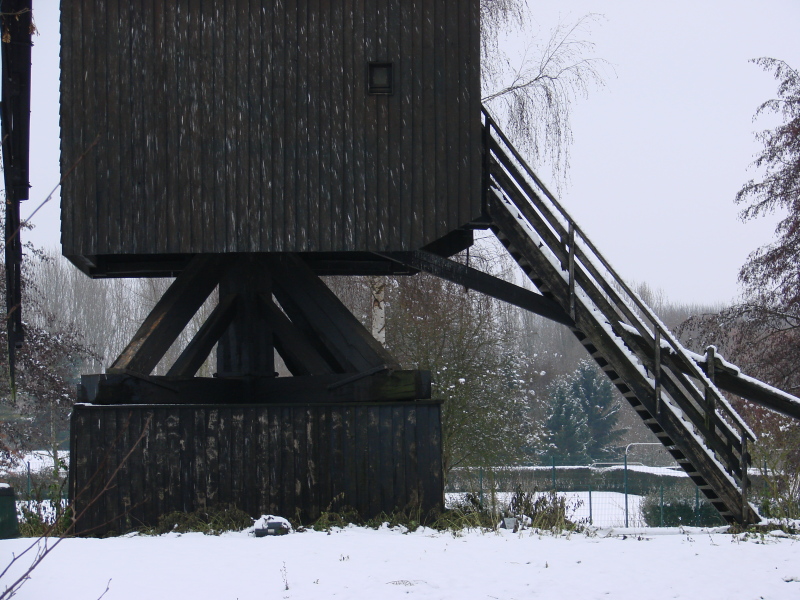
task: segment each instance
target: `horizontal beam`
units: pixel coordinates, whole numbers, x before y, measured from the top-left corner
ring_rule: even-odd
[[[714,383],[718,389],[732,393],[754,403],[787,416],[800,420],[800,399],[792,395],[775,388],[753,378],[742,374],[738,368],[716,356],[714,363]],[[692,377],[693,373],[690,365],[670,347],[662,347],[660,355],[662,363],[672,370]],[[649,360],[649,368],[653,367],[654,355],[652,342],[646,340],[637,332],[628,330],[629,340],[636,345],[635,351],[640,352]],[[707,357],[689,352],[689,356],[703,372],[708,373]]]
[[[794,396],[741,373],[738,369],[723,361],[717,356],[714,361],[714,383],[720,389],[734,394],[754,403],[784,415],[800,420],[800,399]],[[667,359],[679,366],[684,373],[690,374],[688,369],[672,350],[670,349]],[[698,366],[706,372],[708,366],[706,357],[691,353],[691,357]],[[665,353],[662,349],[662,358]]]
[[[163,376],[142,376],[134,374],[99,374],[82,376],[79,388],[79,402],[98,404],[223,404],[270,403],[363,402],[386,402],[431,399],[431,377],[429,371],[415,370],[397,370],[381,372],[356,378],[353,373],[324,375],[320,376],[217,378],[175,378]]]

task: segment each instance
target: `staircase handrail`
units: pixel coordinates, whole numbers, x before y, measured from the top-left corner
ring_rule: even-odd
[[[491,140],[493,133],[522,168],[526,174],[547,198],[586,248],[590,249],[592,256],[587,258],[594,258],[603,266],[612,278],[613,282],[624,294],[623,300],[633,304],[650,321],[653,332],[657,332],[650,341],[654,347],[654,356],[660,355],[660,347],[656,353],[655,344],[659,337],[665,339],[676,354],[683,358],[690,371],[690,375],[700,381],[715,396],[716,404],[738,427],[742,436],[754,441],[756,437],[751,429],[736,412],[704,371],[692,360],[687,351],[662,322],[659,318],[624,281],[536,174],[500,128],[485,106],[482,106],[482,112],[485,122],[486,133]],[[489,152],[488,144],[484,151]]]

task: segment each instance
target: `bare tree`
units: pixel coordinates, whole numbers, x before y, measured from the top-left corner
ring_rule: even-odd
[[[592,26],[600,16],[592,14],[583,17],[572,23],[560,22],[546,35],[527,35],[530,39],[518,57],[509,57],[498,41],[507,31],[517,29],[528,30],[531,26],[527,3],[520,0],[483,0],[481,4],[482,12],[482,71],[483,101],[501,122],[515,143],[528,153],[530,160],[536,165],[545,162],[549,164],[558,182],[562,180],[569,166],[569,149],[572,142],[571,117],[573,104],[578,98],[585,97],[593,86],[603,86],[602,70],[606,65],[604,60],[591,56],[594,51],[594,44],[587,40]]]

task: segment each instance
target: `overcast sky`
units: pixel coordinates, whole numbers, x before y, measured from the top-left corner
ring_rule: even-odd
[[[595,56],[610,62],[605,85],[575,107],[570,181],[562,195],[563,204],[625,278],[663,289],[671,299],[683,302],[725,302],[737,295],[736,273],[750,251],[771,239],[774,222],[740,224],[732,197],[753,173],[747,168],[758,148],[752,134],[768,122],[752,123],[752,116],[759,103],[775,94],[775,79],[747,60],[762,56],[780,57],[796,67],[800,66],[800,0],[648,2],[644,1],[556,0],[532,3],[536,17],[530,35],[543,35],[561,19],[569,22],[589,13],[602,14],[587,37],[596,44]],[[58,182],[58,0],[34,0],[34,16],[40,34],[34,39],[32,88],[31,199],[21,210],[25,219]],[[26,236],[38,246],[53,246],[59,243],[58,196],[32,219],[37,228]]]
[[[562,194],[562,203],[626,280],[645,281],[679,302],[727,302],[738,293],[737,272],[751,250],[772,239],[775,219],[742,225],[733,198],[742,185],[756,173],[747,169],[759,147],[752,133],[770,124],[765,120],[753,124],[752,117],[759,104],[776,93],[776,81],[748,59],[764,56],[776,57],[800,68],[800,1],[673,1],[668,2],[572,0],[560,2],[537,2],[535,12],[542,32],[561,19],[572,21],[588,13],[602,13],[589,38],[596,44],[595,55],[612,63],[616,76],[609,72],[604,89],[597,90],[575,108],[573,124],[574,137],[569,184]]]

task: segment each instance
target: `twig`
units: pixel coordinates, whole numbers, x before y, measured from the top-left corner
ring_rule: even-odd
[[[100,141],[100,134],[98,134],[95,139],[72,165],[66,173],[64,174],[50,193],[36,208],[25,221],[21,222],[19,226],[15,230],[6,240],[6,245],[10,242],[18,235],[21,228],[27,225],[38,211],[47,203],[51,200],[56,191],[72,173],[88,154]]]
[[[75,525],[92,505],[110,489],[113,481],[123,466],[146,435],[149,424],[154,416],[150,415],[144,424],[142,433],[137,439],[109,477],[104,486],[77,515],[73,515],[71,524],[64,535],[60,536],[52,545],[48,545],[49,534],[55,530],[56,523],[50,526],[47,531],[25,550],[20,555],[16,555],[0,574],[0,580],[7,573],[11,566],[17,562],[24,555],[35,547],[39,548],[35,557],[28,568],[0,594],[0,600],[5,600],[13,597],[22,585],[30,578],[30,574],[35,570],[48,554],[53,551],[69,532],[74,533]],[[76,495],[76,499],[82,495],[88,488],[88,486],[97,474],[96,472],[85,487]],[[107,588],[100,598],[108,591],[108,584]]]
[[[98,598],[97,600],[100,600],[107,594],[110,589],[110,584],[112,580],[111,578],[110,578],[107,583],[106,589],[103,592]]]

